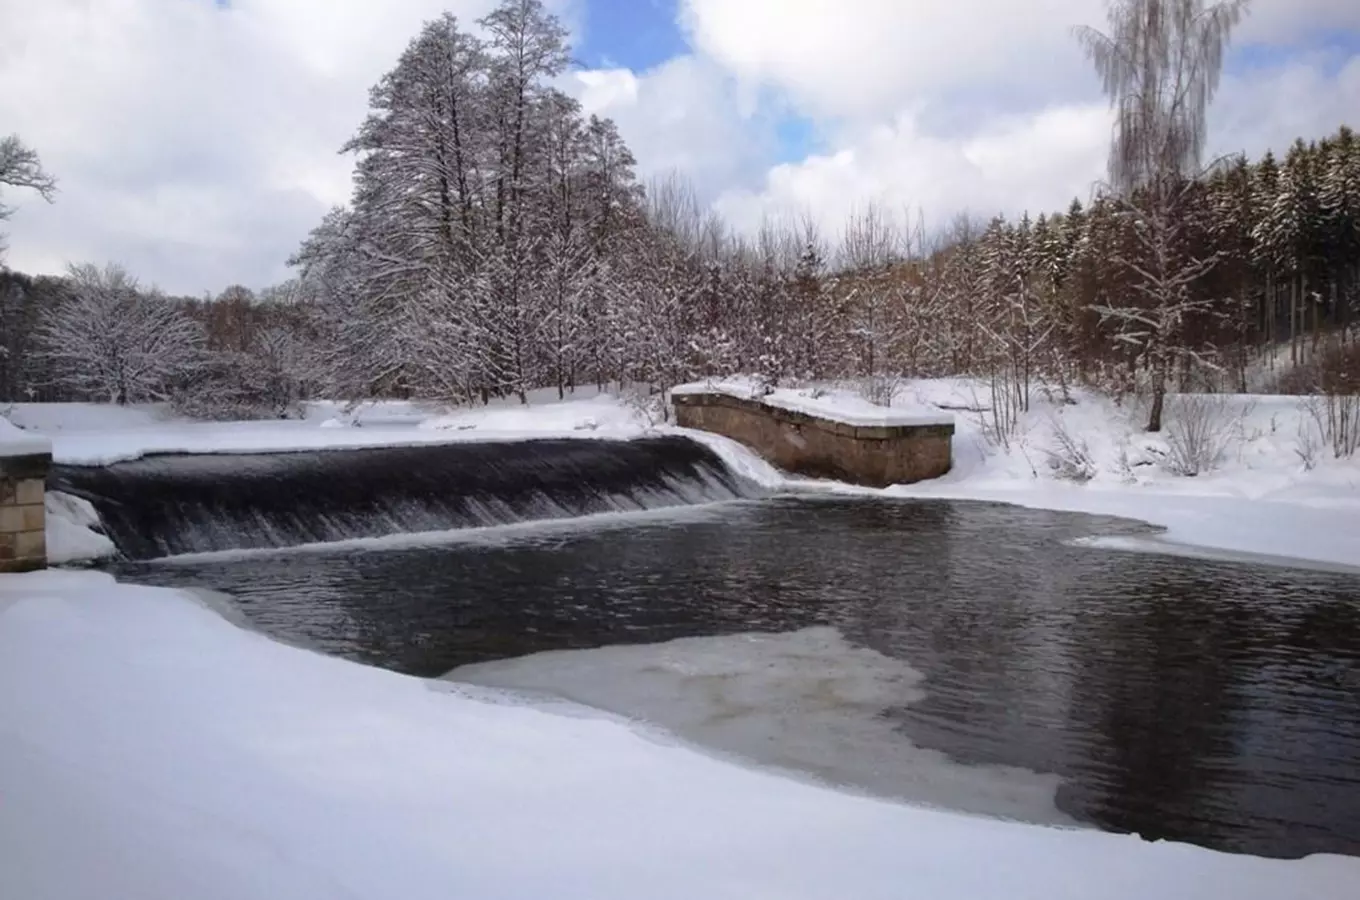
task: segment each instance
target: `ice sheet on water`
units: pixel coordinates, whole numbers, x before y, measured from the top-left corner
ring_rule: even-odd
[[[667,643],[545,653],[527,657],[463,667],[445,676],[449,680],[488,687],[536,692],[567,699],[656,725],[710,750],[841,786],[928,806],[1046,824],[1075,824],[1055,807],[1058,777],[1014,768],[966,766],[908,741],[886,713],[921,700],[923,675],[904,662],[850,643],[834,628],[816,627],[794,632],[680,639]]]
[[[1136,553],[1147,553],[1209,561],[1304,569],[1351,574],[1360,573],[1360,558],[1351,563],[1306,559],[1294,556],[1247,551],[1241,551],[1182,543],[1161,536],[1109,535],[1098,535],[1073,539],[1067,542],[1073,546]]]

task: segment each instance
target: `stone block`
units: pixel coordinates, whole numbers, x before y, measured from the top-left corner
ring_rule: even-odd
[[[0,506],[12,505],[16,502],[18,481],[13,479],[0,477]]]
[[[677,421],[680,426],[718,433],[745,444],[777,466],[789,472],[877,487],[914,482],[947,474],[952,464],[952,424],[857,426],[719,393],[707,394],[685,394],[674,397]]]
[[[26,530],[24,523],[23,509],[15,505],[0,506],[0,534],[12,534]]]
[[[45,509],[42,504],[34,505],[19,506],[24,531],[45,531]]]
[[[19,505],[43,505],[45,501],[45,480],[38,478],[29,478],[17,481],[13,502]]]
[[[35,531],[21,532],[15,536],[15,558],[21,560],[39,560],[45,564],[46,552],[45,531]]]

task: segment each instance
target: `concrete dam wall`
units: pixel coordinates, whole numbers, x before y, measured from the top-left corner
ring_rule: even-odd
[[[943,476],[952,466],[951,446],[954,427],[951,422],[867,425],[835,420],[714,390],[710,392],[688,391],[671,395],[678,425],[719,434],[744,444],[775,465],[792,473],[876,487],[910,483]]]
[[[48,487],[89,500],[98,512],[103,528],[126,558],[147,559],[199,552],[284,547],[393,535],[492,526],[611,512],[630,512],[754,497],[760,489],[733,474],[711,450],[682,436],[661,436],[631,440],[555,439],[259,454],[160,455],[103,467],[54,466]]]

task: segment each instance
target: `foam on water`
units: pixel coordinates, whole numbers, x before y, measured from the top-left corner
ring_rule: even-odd
[[[1053,825],[1076,825],[1055,806],[1059,777],[1016,768],[961,765],[938,752],[913,745],[894,724],[891,714],[923,699],[922,674],[905,663],[850,643],[834,628],[816,627],[788,633],[689,638],[658,644],[543,653],[517,659],[461,667],[445,676],[447,680],[486,687],[535,692],[571,700],[667,729],[682,738],[709,749],[846,788],[938,808]]]
[[[661,506],[656,508],[596,513],[431,531],[396,533],[383,536],[316,542],[287,546],[192,552],[160,557],[150,561],[158,565],[196,565],[213,562],[224,563],[255,558],[286,556],[302,553],[321,555],[350,553],[356,551],[392,551],[460,545],[503,547],[520,542],[541,543],[554,536],[569,536],[577,533],[629,529],[651,522],[690,523],[721,516],[725,507],[753,501],[721,499],[687,505]]]

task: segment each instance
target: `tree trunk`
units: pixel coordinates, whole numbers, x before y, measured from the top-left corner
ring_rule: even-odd
[[[1168,367],[1166,361],[1159,361],[1154,363],[1152,371],[1152,403],[1146,430],[1151,433],[1156,433],[1162,431],[1165,400],[1168,377]]]
[[[1289,319],[1291,362],[1296,367],[1300,362],[1299,356],[1297,310],[1298,312],[1297,293],[1298,280],[1294,276],[1290,279],[1289,292]]]

